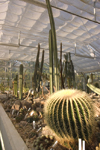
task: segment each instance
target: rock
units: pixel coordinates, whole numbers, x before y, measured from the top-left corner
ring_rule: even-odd
[[[14,104],[13,104],[11,109],[20,110],[20,109],[22,106],[21,101],[20,100],[16,100]]]
[[[33,138],[33,137],[38,135],[36,131],[37,130],[32,129],[29,133],[29,138]]]
[[[28,114],[31,116],[36,116],[37,118],[38,114],[36,111],[33,110]]]
[[[4,111],[9,112],[10,112],[10,109],[7,109]]]
[[[27,111],[27,109],[25,108],[21,108],[19,111],[20,114],[26,115]]]
[[[7,106],[7,104],[3,104],[3,108],[6,109],[7,109],[8,104]]]
[[[35,106],[38,107],[42,106],[41,105],[41,103],[39,102],[35,102]]]
[[[25,121],[20,121],[20,126],[26,126],[28,123]]]
[[[90,95],[90,98],[93,99],[94,97],[94,95]]]
[[[36,110],[36,105],[34,104],[32,104],[32,109],[35,110]]]
[[[42,110],[40,107],[39,107],[37,107],[36,110],[38,113],[43,111]]]
[[[30,103],[25,100],[23,100],[22,103],[22,107],[23,107],[27,109],[31,108],[32,104]]]
[[[28,97],[27,101],[32,104],[33,102],[33,98],[32,97]]]
[[[23,114],[19,114],[16,118],[16,122],[18,123],[24,119],[24,115]]]
[[[18,128],[19,128],[19,124],[15,124],[15,127]]]

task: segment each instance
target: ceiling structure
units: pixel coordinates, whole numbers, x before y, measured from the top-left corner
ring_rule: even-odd
[[[63,56],[67,52],[71,52],[71,57],[77,72],[85,72],[83,73],[91,72],[100,71],[100,4],[99,0],[50,0],[52,8],[55,24],[57,39],[58,57],[60,57],[60,43],[62,43],[62,48]],[[40,51],[40,62],[41,60],[43,48],[45,51],[45,55],[44,59],[45,63],[49,64],[49,47],[48,40],[50,27],[50,23],[47,9],[45,0],[0,0],[0,59],[5,60],[31,61],[35,61],[36,59],[37,51],[38,47],[38,43],[40,43],[41,50]],[[64,56],[63,59],[64,61]]]

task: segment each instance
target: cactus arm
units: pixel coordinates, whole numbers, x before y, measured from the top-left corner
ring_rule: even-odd
[[[87,85],[91,90],[99,95],[100,95],[100,89],[91,84],[88,83]]]
[[[56,91],[60,89],[59,88],[58,84],[59,86],[58,81],[59,83],[58,78],[58,60],[57,47],[56,36],[55,25],[52,11],[49,0],[46,0],[47,7],[50,21],[52,36],[53,41],[53,45],[54,59],[54,69],[55,73],[54,71],[55,75],[55,83]]]
[[[50,80],[50,94],[54,93],[53,92],[53,47],[52,34],[50,29],[49,34],[49,66]]]

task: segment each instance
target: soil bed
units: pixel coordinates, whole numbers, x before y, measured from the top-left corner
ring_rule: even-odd
[[[38,97],[33,100],[33,104],[32,105],[31,96],[27,101],[25,100],[19,100],[10,94],[9,95],[5,94],[0,94],[0,102],[11,120],[18,132],[26,144],[29,149],[30,150],[68,150],[68,149],[60,145],[58,141],[58,143],[54,145],[54,144],[56,141],[55,134],[49,128],[46,124],[44,120],[43,111],[44,104],[47,98],[48,98],[48,94],[45,95],[45,98],[40,98]],[[95,117],[96,125],[95,129],[94,142],[93,142],[86,146],[87,147],[86,150],[94,150],[97,145],[98,147],[98,145],[100,141],[100,97],[95,95],[96,94],[90,94],[90,96],[92,99],[93,104],[95,108]],[[35,125],[33,125],[33,121],[35,121]]]

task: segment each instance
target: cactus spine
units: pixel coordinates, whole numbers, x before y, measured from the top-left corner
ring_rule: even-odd
[[[59,83],[58,78],[58,60],[57,47],[56,36],[55,25],[53,17],[52,11],[49,0],[46,0],[47,7],[50,21],[51,29],[52,37],[53,45],[54,59],[54,69],[55,79],[55,83],[56,91],[59,90],[59,86],[58,81]]]
[[[22,99],[23,91],[23,65],[21,63],[19,71],[19,99]]]
[[[50,80],[50,94],[54,93],[53,92],[53,49],[52,36],[51,29],[49,32],[49,66]]]
[[[16,75],[16,78],[14,80],[14,94],[16,98],[18,95],[17,90],[18,92],[18,75]]]
[[[93,113],[93,109],[91,104],[91,100],[88,95],[84,92],[77,90],[73,90],[69,89],[67,90],[62,90],[55,93],[51,95],[45,104],[44,112],[45,116],[45,119],[49,127],[55,132],[57,136],[61,138],[65,141],[69,139],[74,139],[81,138],[87,141],[88,140],[91,138],[92,133],[94,124]]]
[[[99,95],[100,95],[100,89],[91,84],[88,83],[87,86],[93,91]]]

